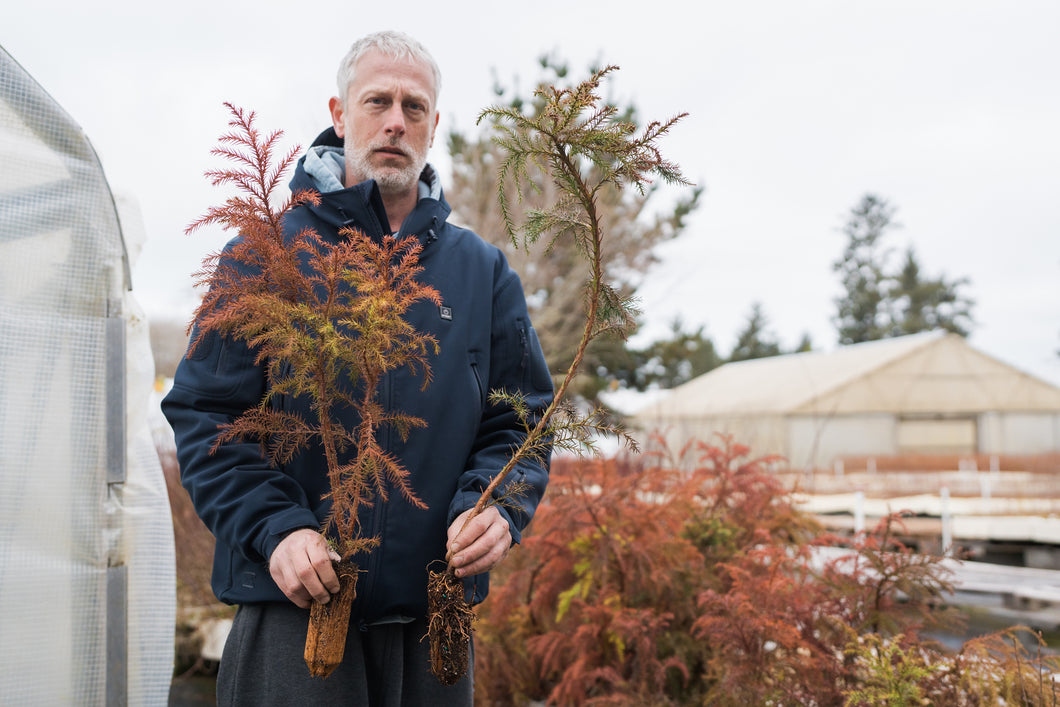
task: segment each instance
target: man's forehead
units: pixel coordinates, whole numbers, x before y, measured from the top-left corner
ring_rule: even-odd
[[[436,91],[434,72],[428,63],[411,55],[403,56],[393,56],[376,49],[367,52],[359,58],[354,68],[354,80],[349,89],[362,91],[391,87],[395,81],[409,82],[413,85],[405,85],[406,90],[421,88],[433,101]]]

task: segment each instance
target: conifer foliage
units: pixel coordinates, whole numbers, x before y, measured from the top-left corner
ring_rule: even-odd
[[[270,386],[260,406],[245,413],[225,428],[214,446],[240,438],[259,439],[274,462],[281,465],[315,439],[326,453],[332,504],[325,530],[332,531],[344,558],[366,547],[370,540],[359,536],[357,510],[378,495],[385,502],[390,483],[414,504],[422,505],[407,483],[407,471],[378,445],[376,431],[387,424],[404,436],[425,422],[397,411],[383,409],[375,395],[384,373],[405,367],[429,384],[428,356],[439,348],[433,337],[418,332],[401,317],[421,299],[440,304],[438,292],[417,282],[419,245],[415,239],[386,237],[380,244],[352,228],[339,233],[345,239],[331,243],[307,228],[290,240],[283,238],[282,215],[297,203],[316,203],[317,193],[299,192],[274,209],[275,192],[299,149],[292,150],[273,165],[279,130],[263,137],[253,125],[254,115],[231,105],[233,132],[223,136],[214,152],[237,166],[208,172],[214,185],[234,183],[240,192],[188,227],[189,232],[213,223],[238,231],[240,236],[226,252],[210,256],[197,281],[209,289],[194,316],[195,346],[212,331],[244,342],[256,352],[256,363],[267,366]],[[307,420],[272,407],[271,400],[283,396],[310,395],[316,420]],[[335,423],[335,411],[343,405],[357,409],[361,424],[349,430]],[[361,381],[356,390],[347,384],[350,379]]]
[[[505,151],[493,138],[499,125],[511,122],[496,112],[482,115],[477,132],[451,132],[447,139],[452,165],[451,186],[446,190],[461,220],[503,250],[512,266],[519,272],[528,298],[529,310],[550,370],[563,371],[569,364],[580,340],[584,323],[583,256],[572,239],[544,242],[528,248],[511,241],[504,222],[521,222],[532,209],[543,210],[553,203],[563,189],[545,174],[534,174],[519,187],[512,181],[505,185],[508,210],[503,216],[496,195],[497,166],[505,159]],[[680,235],[700,202],[702,187],[665,189],[657,182],[644,190],[605,188],[596,192],[596,211],[607,226],[607,248],[600,254],[611,286],[626,296],[633,294],[647,269],[655,262],[655,246]],[[539,59],[540,73],[528,85],[543,88],[535,96],[523,95],[516,85],[495,84],[496,103],[505,105],[531,120],[542,115],[554,91],[546,87],[573,84],[574,77],[566,62],[554,56],[544,56]],[[607,337],[596,340],[588,349],[585,370],[576,383],[576,393],[592,400],[607,382],[600,374],[601,368],[613,371],[625,352],[621,338]],[[633,103],[622,103],[612,117],[614,122],[636,124],[638,111]],[[594,184],[600,175],[592,163],[582,163],[585,182]],[[614,73],[603,76],[598,90],[608,94]],[[675,203],[665,203],[673,195]]]
[[[752,458],[748,448],[723,438],[712,444],[696,442],[673,455],[652,452],[633,457],[591,460],[558,460],[553,466],[550,491],[521,547],[495,574],[490,599],[481,606],[476,655],[476,704],[498,707],[532,704],[674,706],[810,705],[820,707],[895,705],[1055,705],[1060,691],[1047,676],[1060,670],[1060,658],[1032,653],[1013,640],[1019,628],[970,641],[954,655],[924,636],[949,616],[938,610],[952,588],[941,558],[919,555],[898,541],[900,517],[885,518],[873,531],[849,538],[828,535],[797,507],[774,473],[775,458]]]
[[[213,334],[245,343],[268,372],[269,386],[263,401],[222,428],[213,448],[234,440],[257,440],[273,463],[281,465],[312,443],[320,444],[327,462],[331,507],[323,531],[346,563],[356,553],[372,549],[377,539],[362,534],[357,513],[368,504],[388,501],[389,489],[396,489],[412,505],[423,506],[407,482],[408,474],[399,461],[379,445],[377,431],[388,425],[404,438],[424,420],[382,407],[375,396],[385,373],[404,367],[430,384],[429,356],[438,352],[436,340],[415,330],[403,317],[419,301],[442,303],[437,291],[416,281],[420,245],[414,238],[374,240],[354,229],[342,229],[339,241],[327,240],[309,228],[285,239],[282,221],[286,212],[295,205],[317,203],[319,194],[303,191],[276,205],[276,193],[299,148],[277,157],[280,131],[263,136],[254,125],[255,116],[229,104],[231,129],[213,152],[231,165],[206,173],[214,185],[234,185],[236,194],[188,227],[190,232],[211,224],[237,231],[239,235],[225,251],[208,257],[197,281],[208,289],[193,319],[193,349]],[[283,396],[308,396],[313,417],[305,419],[272,404]],[[338,423],[337,412],[343,408],[356,410],[359,423],[351,430]],[[339,574],[356,579],[356,571],[344,568]]]
[[[902,263],[896,268],[892,265],[891,250],[885,246],[885,236],[898,225],[894,220],[897,208],[874,194],[866,194],[850,212],[842,231],[848,238],[843,254],[832,266],[840,276],[845,295],[836,299],[837,313],[834,320],[838,330],[840,344],[849,344],[940,329],[967,336],[973,323],[972,312],[974,302],[962,291],[969,283],[968,277],[951,280],[945,277],[928,278],[923,275],[919,261],[912,246],[907,247]]]
[[[514,244],[528,248],[547,236],[546,253],[559,241],[571,243],[586,263],[584,327],[572,359],[549,407],[535,421],[526,412],[526,404],[513,391],[491,391],[491,398],[519,410],[527,429],[526,438],[483,492],[468,517],[469,521],[495,500],[495,492],[518,462],[537,457],[550,447],[580,451],[594,448],[594,435],[602,432],[622,435],[598,410],[582,416],[565,398],[592,341],[607,332],[626,337],[636,323],[633,303],[610,284],[604,257],[607,230],[598,205],[601,192],[629,187],[643,191],[654,176],[668,183],[687,184],[676,165],[663,158],[656,143],[682,116],[663,122],[649,122],[638,135],[635,124],[619,119],[617,107],[601,103],[598,89],[602,78],[617,68],[608,66],[574,88],[541,87],[535,92],[542,105],[533,115],[524,114],[518,106],[487,108],[478,118],[492,120],[500,133],[495,139],[505,156],[499,168],[498,196],[505,227]],[[441,607],[430,619],[432,650],[432,670],[446,685],[463,673],[445,658],[460,654],[453,648],[470,637],[470,614],[455,600],[450,607]],[[516,224],[509,189],[521,197],[525,185],[536,185],[535,177],[543,177],[556,186],[556,199],[545,208],[527,210],[525,223]],[[444,579],[441,573],[432,575],[430,595],[440,594],[435,585]]]
[[[578,416],[567,403],[566,395],[582,363],[589,344],[606,333],[626,337],[635,327],[635,305],[612,286],[604,255],[609,224],[604,223],[599,206],[600,195],[611,189],[634,188],[642,193],[655,177],[667,183],[688,184],[675,164],[663,158],[657,143],[685,114],[663,122],[651,121],[637,134],[637,125],[620,119],[616,106],[602,103],[598,93],[602,79],[618,67],[608,66],[573,88],[540,87],[535,93],[542,105],[533,115],[525,115],[518,106],[487,108],[478,120],[493,120],[499,133],[495,140],[506,156],[499,168],[498,195],[505,228],[514,243],[527,249],[547,236],[546,252],[562,240],[572,242],[584,260],[584,323],[581,337],[552,403],[494,483],[498,484],[514,464],[546,442],[554,447],[576,451],[593,448],[593,435],[601,431],[620,432],[597,415]],[[524,223],[514,221],[510,189],[520,198],[525,186],[533,186],[542,174],[558,189],[556,199],[545,208],[527,210]],[[483,493],[483,503],[489,499],[489,493]]]

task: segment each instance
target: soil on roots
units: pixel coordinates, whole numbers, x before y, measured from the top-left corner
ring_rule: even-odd
[[[341,664],[344,654],[352,603],[356,596],[357,566],[351,562],[343,561],[334,565],[340,581],[340,589],[327,604],[313,603],[310,610],[310,619],[307,631],[304,658],[310,673],[314,677],[326,678]]]
[[[473,627],[474,611],[464,598],[463,582],[447,569],[442,572],[430,571],[428,586],[429,630],[428,634],[432,672],[443,685],[453,685],[466,674],[469,664],[469,650]]]

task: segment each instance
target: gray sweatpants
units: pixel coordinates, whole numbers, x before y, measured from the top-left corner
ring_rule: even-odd
[[[473,702],[472,665],[465,677],[454,686],[444,687],[430,671],[425,619],[403,624],[391,623],[362,628],[350,624],[343,663],[327,678],[311,678],[303,657],[309,613],[289,603],[240,605],[224,649],[217,680],[218,706],[346,705],[372,707],[470,707]]]

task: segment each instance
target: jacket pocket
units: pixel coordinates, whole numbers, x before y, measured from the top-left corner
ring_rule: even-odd
[[[551,391],[553,386],[536,331],[525,319],[519,318],[516,322],[519,351],[519,378],[524,388],[538,392]]]
[[[473,350],[468,352],[468,361],[472,381],[479,405],[480,412],[485,407],[486,401],[486,392],[479,360],[480,356],[478,351]]]
[[[553,391],[552,379],[535,329],[531,325],[528,329],[527,341],[528,345],[528,363],[530,383],[533,389],[537,391]]]

